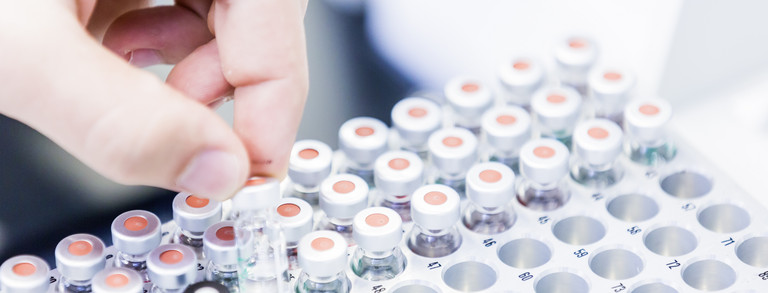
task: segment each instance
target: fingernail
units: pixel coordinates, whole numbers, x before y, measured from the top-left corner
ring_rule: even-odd
[[[129,55],[128,62],[133,65],[137,67],[146,67],[152,65],[159,64],[163,63],[163,59],[157,50],[147,49],[137,49],[127,54]]]
[[[235,155],[225,152],[217,150],[206,150],[197,154],[188,164],[177,180],[178,187],[185,191],[198,195],[210,198],[222,200],[227,198],[236,192],[237,189],[243,184],[239,177],[242,167]]]

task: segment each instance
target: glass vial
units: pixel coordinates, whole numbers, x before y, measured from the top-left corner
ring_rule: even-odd
[[[258,177],[250,180],[246,185],[233,199],[233,208],[235,208],[235,238],[238,251],[238,267],[240,292],[258,293],[263,292],[286,292],[290,289],[288,285],[288,264],[285,252],[285,239],[282,233],[281,226],[271,211],[280,198],[279,182],[273,178],[266,178]]]
[[[146,270],[146,259],[151,250],[160,245],[162,238],[161,223],[159,218],[151,212],[140,210],[132,210],[124,213],[115,218],[111,226],[111,230],[113,246],[117,249],[115,260],[115,266],[118,267],[130,268],[140,273],[144,281],[148,281],[148,276]]]
[[[570,148],[571,144],[572,134],[580,114],[582,99],[581,95],[572,88],[568,87],[551,87],[542,89],[535,94],[532,100],[532,111],[534,123],[534,137],[551,138],[558,140]]]
[[[562,84],[568,86],[575,88],[582,95],[586,94],[586,90],[588,74],[598,57],[598,46],[593,40],[585,36],[573,36],[563,40],[555,45],[554,54],[557,67],[557,74]]]
[[[186,245],[193,249],[199,259],[203,259],[203,234],[208,227],[213,224],[222,220],[222,206],[220,202],[198,197],[188,193],[182,192],[175,197],[172,204],[173,218],[177,226],[173,236],[172,242]]]
[[[330,231],[316,231],[304,236],[299,243],[298,252],[299,263],[302,269],[302,271],[296,283],[295,293],[346,293],[351,291],[351,284],[345,272],[347,264],[347,249],[348,245],[342,236],[336,232]]]
[[[356,175],[364,179],[369,186],[373,186],[373,163],[378,156],[386,151],[388,145],[387,141],[389,135],[387,125],[377,119],[369,117],[357,117],[347,121],[340,127],[338,135],[339,139],[339,147],[344,155],[339,171],[341,173],[347,173]]]
[[[527,142],[523,147],[521,153],[521,164],[520,169],[522,177],[517,192],[517,198],[520,203],[530,209],[538,211],[548,211],[556,209],[566,204],[570,197],[565,178],[568,173],[569,161],[569,152],[565,145],[559,141],[552,139],[537,139]]]
[[[404,271],[406,264],[406,259],[398,245],[403,236],[402,220],[394,210],[382,207],[370,207],[357,214],[354,219],[354,238],[358,245],[351,259],[351,270],[360,278],[371,281],[380,281],[393,279]]]
[[[617,161],[622,149],[623,135],[621,129],[617,124],[610,120],[604,119],[592,119],[580,123],[576,128],[574,136],[574,156],[571,169],[571,178],[575,181],[583,185],[597,189],[601,189],[609,187],[620,181],[623,176],[623,169]]]
[[[147,260],[147,266],[150,279],[153,284],[151,293],[178,293],[183,292],[188,285],[194,283],[197,275],[197,255],[191,247],[185,245],[175,244],[164,244],[154,249],[150,254]]]
[[[595,68],[589,75],[589,96],[595,112],[594,115],[597,118],[604,118],[612,121],[619,125],[623,125],[623,111],[629,99],[635,84],[635,75],[631,72],[624,69],[612,67]]]
[[[104,243],[98,238],[92,235],[86,234],[75,234],[65,238],[59,242],[55,250],[56,266],[61,275],[57,292],[92,292],[91,283],[94,275],[105,268],[106,262],[105,257],[106,255]]]
[[[50,286],[49,277],[50,268],[44,260],[36,256],[28,255],[13,256],[0,265],[0,292],[38,293],[44,293],[48,292]]]
[[[521,146],[531,138],[531,119],[529,114],[522,108],[515,106],[507,106],[489,109],[483,116],[482,120],[483,156],[483,160],[503,163],[509,167],[515,172],[519,173],[519,155]]]
[[[313,222],[314,212],[309,203],[299,198],[293,198],[289,197],[281,199],[275,208],[275,212],[277,219],[281,224],[286,242],[286,253],[289,265],[289,270],[299,270],[297,249],[299,242],[303,236],[309,233],[313,230]]]
[[[469,130],[475,134],[480,134],[481,118],[482,114],[488,109],[492,107],[494,102],[491,88],[476,78],[464,77],[457,77],[452,79],[446,84],[444,89],[446,98],[451,112],[446,118],[450,121],[452,125]]]
[[[311,204],[313,206],[317,206],[319,201],[319,191],[321,182],[330,175],[332,166],[333,152],[331,148],[326,144],[317,140],[302,140],[295,142],[290,155],[288,174],[292,184],[288,184],[285,195],[300,198]]]
[[[516,219],[516,215],[512,208],[511,203],[515,196],[515,177],[513,171],[506,165],[495,162],[487,162],[474,165],[467,173],[467,197],[470,201],[465,210],[462,223],[470,230],[482,234],[497,234],[505,231],[512,227]]]
[[[441,257],[449,255],[458,250],[461,245],[462,239],[456,225],[461,217],[460,210],[460,199],[458,193],[452,188],[445,185],[433,184],[423,186],[415,191],[412,200],[412,217],[414,225],[408,238],[408,247],[418,255],[426,257]]]
[[[353,225],[353,219],[356,214],[368,206],[368,195],[369,191],[368,186],[363,179],[358,176],[351,174],[338,174],[328,178],[321,184],[320,208],[324,213],[320,218],[316,224],[315,230],[331,230],[339,233],[344,237],[345,241],[351,245],[355,243],[352,237]]]
[[[437,131],[429,138],[430,160],[430,168],[428,178],[428,182],[446,185],[452,187],[462,197],[464,196],[466,171],[478,160],[478,142],[476,137],[472,133],[465,129],[461,128],[445,128]]]
[[[671,106],[666,100],[655,98],[656,99],[638,100],[630,102],[625,109],[625,123],[624,127],[627,138],[625,145],[625,151],[629,156],[631,160],[640,164],[651,166],[656,166],[672,160],[676,154],[676,148],[673,142],[666,133],[665,127],[667,123],[671,118],[672,113]]]
[[[544,69],[539,61],[531,57],[523,56],[516,56],[509,59],[500,65],[498,69],[498,75],[501,86],[502,95],[506,103],[518,106],[524,108],[529,108],[532,95],[544,82]]]
[[[208,262],[205,268],[205,280],[218,283],[227,288],[229,292],[234,293],[239,292],[238,276],[238,255],[235,238],[234,221],[223,221],[212,225],[206,229],[203,236],[204,250],[204,254]]]
[[[374,205],[386,207],[392,209],[398,213],[404,222],[411,222],[410,203],[412,193],[424,183],[424,165],[422,161],[416,154],[405,151],[388,151],[380,156],[375,163],[375,180],[377,188],[372,192],[373,196]]]
[[[442,110],[436,103],[428,99],[416,97],[409,97],[402,100],[395,104],[391,112],[391,118],[393,125],[395,138],[390,141],[393,149],[399,149],[417,153],[421,159],[426,159],[428,152],[427,142],[430,135],[441,127],[443,119]]]
[[[96,274],[93,279],[92,288],[94,293],[144,293],[144,280],[143,276],[133,269],[117,267],[109,267]]]

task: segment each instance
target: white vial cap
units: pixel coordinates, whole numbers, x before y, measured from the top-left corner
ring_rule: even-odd
[[[605,119],[592,119],[579,123],[575,130],[573,138],[574,144],[574,151],[578,156],[589,164],[594,165],[602,165],[613,162],[621,152],[623,139],[623,135],[620,127],[612,121]]]
[[[92,282],[92,292],[97,293],[138,293],[143,292],[144,281],[142,276],[134,270],[120,267],[109,267],[96,274]]]
[[[634,86],[636,81],[635,76],[632,72],[621,68],[607,67],[593,69],[589,75],[589,85],[592,96],[600,103],[612,103],[616,100],[624,101],[621,99],[625,98]]]
[[[235,211],[258,210],[265,210],[274,206],[281,197],[279,181],[277,179],[269,177],[252,177],[247,181],[245,185],[232,199],[232,207]]]
[[[523,144],[531,138],[531,118],[527,111],[517,106],[505,106],[503,107],[493,108],[487,111],[482,118],[482,129],[486,139],[487,143],[497,150],[507,152],[518,151]]]
[[[469,130],[462,128],[445,128],[437,131],[431,135],[428,144],[430,157],[433,163],[442,173],[453,174],[462,174],[477,161],[477,138]]]
[[[183,230],[196,233],[202,233],[210,226],[222,220],[222,204],[217,201],[199,197],[186,192],[182,192],[175,197],[172,204],[173,218],[176,224]]]
[[[353,224],[353,237],[358,246],[366,251],[379,252],[389,251],[398,246],[403,235],[402,220],[399,214],[390,208],[380,207],[371,207],[360,212],[354,217]]]
[[[425,145],[430,135],[435,131],[440,128],[442,121],[442,111],[438,105],[432,101],[424,98],[410,97],[402,100],[395,104],[391,112],[391,117],[393,125],[402,140],[404,145],[412,147],[416,147]]]
[[[531,104],[533,112],[536,116],[537,122],[551,130],[572,129],[579,116],[579,112],[582,102],[582,97],[576,90],[570,87],[565,86],[563,87],[543,88],[534,94]]]
[[[288,175],[293,182],[305,186],[317,186],[326,178],[330,175],[332,163],[333,153],[332,149],[326,144],[317,140],[301,140],[294,143],[290,156],[289,163]]]
[[[334,231],[314,231],[304,236],[301,240],[298,247],[298,259],[299,265],[309,276],[322,278],[335,276],[337,274],[344,271],[347,265],[347,250],[348,244],[340,234]]]
[[[584,73],[595,63],[598,53],[598,49],[596,43],[589,38],[580,36],[574,36],[565,39],[562,41],[556,44],[554,53],[557,64],[567,70],[580,71],[584,71]]]
[[[369,189],[366,182],[357,175],[349,174],[338,174],[330,177],[322,182],[320,192],[319,205],[328,217],[343,219],[352,219],[356,213],[366,208],[368,203],[368,195]]]
[[[362,165],[367,165],[373,163],[378,156],[385,151],[387,147],[388,131],[387,125],[377,119],[369,117],[357,117],[347,121],[340,127],[338,135],[339,137],[339,147],[350,160]]]
[[[481,207],[488,208],[493,208],[500,207],[510,202],[515,196],[514,186],[515,178],[514,172],[507,166],[503,164],[495,162],[485,162],[473,166],[468,172],[466,179],[466,192],[467,196],[472,202]]]
[[[32,293],[48,292],[49,286],[49,273],[50,269],[47,263],[42,259],[36,256],[28,255],[20,255],[8,259],[0,265],[0,292],[7,292]]]
[[[536,139],[530,141],[523,145],[520,157],[520,170],[523,177],[536,183],[544,185],[555,183],[562,179],[568,172],[569,156],[569,152],[566,146],[557,140],[551,139]]]
[[[438,184],[424,185],[415,191],[411,203],[411,213],[414,223],[426,229],[433,230],[440,230],[449,228],[456,224],[460,218],[460,199],[458,193],[449,186]]]
[[[210,260],[217,265],[236,265],[237,263],[238,253],[235,241],[234,221],[222,221],[211,226],[206,229],[203,236],[203,246],[205,258]]]
[[[404,151],[388,151],[380,156],[376,161],[374,165],[374,177],[375,185],[379,192],[392,202],[406,202],[410,200],[410,196],[417,188],[421,186],[424,180],[424,165],[421,159],[415,153]]]
[[[663,134],[664,127],[670,119],[672,114],[671,105],[666,100],[656,98],[652,99],[631,101],[626,107],[624,112],[625,118],[625,128],[628,136],[642,143],[649,144],[653,144],[664,139]]]
[[[181,289],[194,282],[197,274],[197,258],[194,251],[190,248],[184,245],[178,244],[166,244],[158,247],[151,252],[147,260],[147,271],[151,281],[158,287],[162,289]]]
[[[104,242],[95,236],[87,234],[75,234],[65,238],[59,242],[55,250],[56,266],[59,272],[66,278],[71,280],[82,281],[91,280],[95,274],[105,268],[105,258],[106,255]]]
[[[113,246],[119,251],[132,255],[143,255],[148,253],[161,243],[161,223],[159,218],[154,214],[150,212],[141,210],[132,210],[124,213],[115,218],[111,226],[111,230]]]
[[[282,198],[275,208],[275,213],[282,227],[285,239],[287,243],[297,242],[305,235],[312,231],[313,223],[313,210],[310,204],[299,198],[290,197],[286,198]]]
[[[449,104],[457,116],[457,124],[464,127],[476,127],[480,125],[480,117],[486,110],[492,106],[493,102],[493,98],[491,88],[477,79],[466,77],[457,77],[450,80],[446,85],[444,91]]]
[[[516,94],[523,95],[529,95],[535,91],[541,84],[544,76],[544,71],[540,62],[531,57],[517,56],[512,58],[500,65],[498,70],[499,78],[505,88]],[[527,104],[530,102],[526,100],[523,104]]]

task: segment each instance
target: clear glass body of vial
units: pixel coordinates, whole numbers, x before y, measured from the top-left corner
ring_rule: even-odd
[[[629,156],[632,161],[644,165],[654,167],[673,160],[676,155],[676,147],[673,142],[668,136],[665,128],[672,115],[671,105],[665,100],[657,98],[637,100],[628,103],[624,111],[625,119],[624,129],[626,138],[624,147],[625,153]]]
[[[456,227],[452,227],[444,229],[438,229],[432,230],[426,229],[418,225],[414,225],[408,241],[408,246],[414,253],[426,257],[441,257],[449,255],[456,251],[461,246],[462,240],[460,233]]]
[[[370,252],[360,248],[356,249],[352,257],[353,261],[352,266],[352,271],[361,278],[372,281],[386,280],[393,279],[404,271],[406,263],[404,255],[399,247],[396,247],[391,250],[383,252]]]
[[[295,293],[344,293],[351,292],[351,282],[344,272],[340,272],[336,276],[328,277],[312,277],[305,273],[301,273],[297,281],[297,285],[295,289]]]
[[[237,265],[221,265],[217,264],[210,260],[205,270],[205,278],[206,280],[218,283],[224,286],[228,289],[230,293],[239,293],[239,285],[238,281],[239,277],[237,269],[238,269]]]
[[[277,292],[281,293],[289,291],[288,266],[285,240],[282,234],[280,223],[268,214],[257,214],[243,213],[235,223],[236,239],[238,250],[238,267],[240,292]]]

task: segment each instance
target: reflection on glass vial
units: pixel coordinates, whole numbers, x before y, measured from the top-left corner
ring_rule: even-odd
[[[139,210],[132,210],[124,213],[115,218],[111,226],[113,244],[117,251],[115,259],[115,266],[133,269],[141,274],[143,281],[149,281],[146,271],[146,259],[150,251],[161,244],[161,223],[159,218],[151,212]]]
[[[630,96],[635,83],[635,77],[632,72],[619,68],[604,67],[593,70],[589,75],[589,93],[595,114],[595,118],[604,118],[613,121],[619,125],[623,125],[623,111]]]
[[[623,177],[623,168],[618,164],[617,159],[621,152],[623,137],[622,131],[617,124],[612,121],[605,119],[591,119],[583,122],[577,125],[574,136],[574,158],[571,171],[571,178],[575,181],[583,185],[600,189],[614,185]]]
[[[330,147],[326,144],[320,141],[314,140],[302,140],[295,142],[290,155],[288,175],[292,183],[289,187],[289,191],[285,192],[286,196],[291,196],[303,199],[313,206],[317,206],[319,199],[319,191],[321,182],[330,175],[332,162],[333,153]]]
[[[297,250],[298,244],[301,238],[312,231],[313,227],[313,218],[314,212],[310,204],[303,200],[298,198],[282,198],[274,209],[277,219],[281,223],[286,243],[286,253],[289,265],[289,270],[299,270]]]
[[[586,90],[588,74],[598,57],[598,47],[595,41],[585,36],[572,36],[556,44],[554,53],[557,66],[558,76],[562,84],[575,88],[581,95],[586,94]]]
[[[568,150],[564,144],[554,139],[535,139],[526,143],[521,150],[521,163],[520,168],[522,179],[517,191],[517,198],[520,203],[530,209],[540,211],[547,211],[556,209],[566,204],[570,197],[564,178],[568,174],[569,154]]]
[[[0,292],[38,293],[48,292],[50,286],[48,274],[50,269],[47,263],[42,259],[38,257],[30,255],[21,255],[7,259],[0,267]]]
[[[55,250],[56,264],[57,269],[61,274],[61,278],[57,290],[60,292],[91,292],[91,283],[94,275],[105,268],[106,263],[105,256],[106,255],[104,243],[98,238],[92,235],[86,234],[75,234],[65,238],[59,242]]]
[[[474,165],[467,173],[467,196],[470,201],[464,213],[463,222],[468,229],[475,232],[485,234],[496,234],[510,229],[516,220],[516,216],[510,204],[515,194],[514,184],[515,178],[513,171],[506,165],[495,162],[487,162]]]
[[[582,103],[582,97],[575,89],[568,87],[551,87],[544,88],[536,92],[532,100],[532,112],[534,124],[534,137],[551,138],[559,140],[570,149],[573,130],[579,117]]]
[[[410,201],[412,193],[424,183],[424,165],[422,161],[416,154],[405,151],[390,151],[381,155],[375,163],[375,180],[377,188],[371,193],[375,195],[373,200],[377,206],[383,206],[392,209],[398,213],[403,221],[407,222],[411,221],[410,208]]]
[[[415,223],[408,239],[408,246],[414,253],[426,257],[442,257],[453,253],[460,247],[462,239],[456,225],[460,218],[460,199],[458,194],[453,188],[438,184],[424,185],[415,191],[412,200],[412,218]]]
[[[389,129],[384,123],[377,119],[369,117],[357,117],[347,121],[340,127],[338,135],[339,139],[339,148],[345,156],[341,166],[339,166],[340,173],[347,173],[356,175],[362,178],[369,186],[373,186],[373,163],[378,156],[386,151],[387,147],[388,133]]]
[[[544,69],[539,61],[529,57],[521,56],[517,56],[509,59],[500,65],[498,71],[499,80],[502,86],[502,93],[505,101],[510,104],[525,108],[529,107],[532,94],[541,86],[544,80]]]
[[[178,227],[174,233],[172,242],[189,246],[195,251],[198,258],[203,258],[202,247],[203,249],[203,234],[208,227],[213,224],[222,220],[222,207],[220,202],[198,197],[188,193],[183,192],[176,195],[172,204],[173,216],[175,222]]]
[[[672,113],[671,106],[666,100],[655,98],[644,100],[636,100],[629,103],[624,111],[625,119],[624,129],[627,137],[624,149],[632,161],[645,165],[652,166],[656,166],[672,160],[676,154],[676,148],[673,142],[667,135],[665,129],[666,124],[671,118]]]
[[[392,108],[391,117],[396,136],[391,143],[394,149],[399,149],[417,153],[421,159],[426,159],[428,152],[427,142],[430,135],[441,127],[443,116],[442,111],[436,103],[428,99],[416,97],[408,97],[400,101]]]
[[[531,138],[531,118],[527,111],[522,108],[515,106],[507,106],[503,107],[499,107],[488,110],[482,117],[482,130],[484,141],[484,153],[482,156],[483,160],[493,161],[502,163],[511,168],[515,172],[519,172],[519,157],[520,149],[525,142]]]
[[[315,225],[315,230],[328,230],[340,233],[351,246],[355,243],[352,237],[353,225],[352,220],[357,213],[367,207],[368,203],[368,195],[369,191],[368,186],[363,179],[358,176],[351,174],[338,174],[328,178],[321,184],[320,207],[324,214]]]
[[[92,288],[94,293],[140,293],[144,292],[144,279],[139,273],[132,269],[116,267],[109,267],[96,274],[93,279]]]
[[[209,261],[205,269],[205,279],[209,281],[220,283],[233,293],[239,292],[238,275],[237,269],[238,259],[237,249],[235,239],[234,221],[222,221],[209,227],[205,232],[203,238],[205,256]]]
[[[466,172],[478,159],[478,142],[476,137],[472,133],[465,129],[461,128],[446,128],[437,131],[430,136],[429,143],[431,167],[428,177],[428,182],[449,186],[455,190],[462,198],[465,193],[465,180]]]
[[[171,293],[182,292],[190,284],[194,282],[197,275],[197,256],[192,248],[188,246],[180,244],[164,244],[154,249],[150,254],[147,260],[148,273],[153,284],[152,288],[149,292],[156,293]]]
[[[447,82],[444,89],[446,98],[451,110],[452,110],[448,118],[455,126],[469,130],[475,134],[479,134],[482,114],[493,105],[493,95],[490,87],[479,80],[474,78],[464,77],[456,77]]]
[[[353,272],[364,280],[377,281],[393,279],[405,269],[406,259],[398,245],[403,236],[402,221],[399,215],[394,210],[383,207],[374,207],[363,210],[354,217],[354,237],[358,245],[351,259],[351,267]]]
[[[332,231],[315,231],[303,237],[299,244],[298,251],[299,263],[302,268],[302,272],[296,282],[295,292],[300,293],[346,293],[351,291],[351,283],[346,275],[345,270],[347,263],[347,249],[348,245],[341,235]]]

